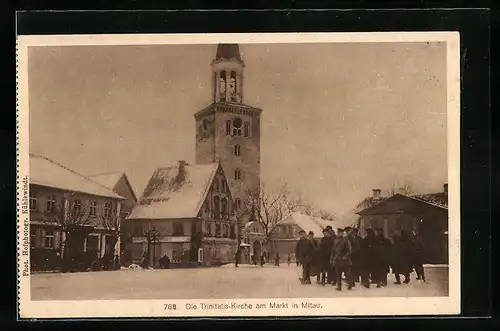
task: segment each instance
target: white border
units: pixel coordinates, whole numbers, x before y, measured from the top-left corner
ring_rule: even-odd
[[[418,315],[456,314],[460,313],[460,103],[460,40],[458,32],[379,32],[375,33],[277,33],[255,34],[192,34],[158,35],[149,34],[133,35],[87,35],[19,36],[17,49],[18,61],[18,137],[18,234],[19,310],[21,318],[143,317],[209,317],[232,316],[341,316],[368,315]],[[70,301],[31,301],[30,294],[31,284],[29,276],[22,276],[23,264],[29,261],[29,256],[22,256],[23,244],[24,222],[30,215],[21,213],[21,203],[24,192],[22,181],[29,173],[29,117],[27,48],[31,46],[100,45],[206,44],[221,43],[331,43],[421,42],[440,41],[447,43],[447,87],[448,103],[447,107],[448,149],[449,216],[449,297],[403,298],[372,298],[268,299],[202,300],[148,300]],[[323,308],[309,309],[258,309],[234,310],[184,310],[185,304],[202,302],[219,303],[235,302],[253,304],[279,301],[285,303],[301,305],[304,301],[320,304]],[[179,309],[173,311],[164,309],[164,303],[175,303]]]

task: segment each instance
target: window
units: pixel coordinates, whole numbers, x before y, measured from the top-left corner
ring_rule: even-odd
[[[241,171],[238,169],[237,168],[234,172],[234,180],[241,180]]]
[[[208,121],[207,119],[203,119],[202,124],[202,136],[203,138],[207,138],[208,136]]]
[[[249,137],[250,134],[249,129],[249,122],[245,122],[244,125],[244,137]]]
[[[88,235],[86,239],[86,251],[89,252],[97,252],[99,249],[99,240],[97,235]]]
[[[226,184],[224,180],[222,178],[221,181],[221,191],[222,193],[226,193]]]
[[[42,244],[44,248],[54,248],[54,231],[52,230],[45,230],[45,231]]]
[[[230,83],[230,87],[231,101],[233,102],[237,102],[237,95],[236,97],[237,89],[236,76],[236,72],[232,71],[231,74]]]
[[[235,239],[236,237],[236,227],[235,225],[231,225],[230,230],[230,238]]]
[[[215,235],[216,237],[220,237],[221,235],[221,226],[220,224],[216,224],[215,227]]]
[[[220,80],[220,100],[222,101],[226,101],[226,72],[224,71],[222,71],[220,75],[221,75]]]
[[[243,122],[241,118],[237,117],[233,120],[233,136],[241,136],[242,134],[242,130]]]
[[[73,211],[74,215],[80,215],[82,211],[81,206],[81,200],[79,199],[75,199],[73,203]]]
[[[36,211],[37,207],[36,203],[37,203],[36,195],[30,190],[29,197],[29,204],[30,210],[35,211]]]
[[[215,191],[219,191],[219,179],[217,178],[215,178],[214,183],[214,189]]]
[[[402,219],[400,218],[399,217],[396,221],[396,230],[402,230]]]
[[[206,200],[204,204],[204,212],[208,214],[210,211],[210,204],[208,200]]]
[[[228,213],[228,206],[227,199],[225,198],[223,198],[221,202],[222,208],[222,217],[227,217]]]
[[[226,238],[229,236],[229,226],[227,224],[223,224],[223,237]]]
[[[236,198],[235,201],[235,209],[238,210],[241,208],[241,200],[238,198]]]
[[[133,229],[133,236],[136,237],[140,237],[144,236],[144,233],[143,233],[141,224],[137,223],[135,223]]]
[[[89,211],[90,216],[95,217],[97,213],[97,201],[93,200],[95,201],[91,201]]]
[[[110,202],[106,202],[104,206],[104,217],[107,218],[111,218],[112,210],[112,203]]]
[[[173,225],[173,231],[172,235],[175,236],[183,236],[184,234],[184,230],[183,223],[181,222],[174,222]]]
[[[205,225],[205,235],[207,236],[211,236],[212,234],[212,227],[210,222],[206,222]]]
[[[56,196],[54,195],[49,195],[47,199],[47,212],[51,213],[55,212]]]
[[[215,196],[213,200],[215,200],[214,201],[213,212],[214,210],[213,217],[216,218],[220,218],[220,200],[218,196]]]
[[[31,236],[31,240],[30,243],[32,248],[37,246],[37,237],[39,233],[40,230],[38,229],[31,229],[30,232]]]
[[[234,155],[237,156],[241,156],[241,146],[239,145],[235,145],[234,148]]]
[[[225,125],[225,129],[226,135],[230,135],[231,133],[231,121],[229,120],[227,120]]]

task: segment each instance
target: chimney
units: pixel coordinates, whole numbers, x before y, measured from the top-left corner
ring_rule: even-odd
[[[372,190],[373,192],[373,199],[380,199],[381,197],[381,190],[379,189],[374,189]]]
[[[186,177],[186,168],[185,170],[186,165],[188,165],[186,161],[182,160],[179,160],[179,169],[178,173],[177,180],[179,183],[185,182],[184,181]]]
[[[448,183],[447,183],[445,184],[444,185],[444,194],[446,194],[447,196],[448,192]]]

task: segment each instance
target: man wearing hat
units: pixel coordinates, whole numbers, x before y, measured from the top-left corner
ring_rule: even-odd
[[[318,261],[320,269],[320,284],[325,287],[326,282],[331,283],[332,281],[332,275],[331,273],[332,269],[330,264],[330,260],[333,248],[334,243],[334,239],[331,234],[331,230],[328,227],[323,230],[323,236],[320,241],[319,246],[319,257]]]
[[[344,229],[339,228],[337,232],[337,238],[334,244],[334,251],[332,255],[332,263],[335,268],[336,272],[336,276],[337,284],[336,289],[341,292],[342,288],[342,273],[345,274],[348,286],[347,289],[352,290],[351,274],[350,270],[352,263],[350,256],[351,252],[351,246],[348,240],[344,235]]]
[[[360,261],[360,238],[356,234],[354,230],[351,226],[347,226],[344,230],[345,230],[345,234],[351,246],[351,260],[352,264],[351,269],[351,281],[353,288],[355,285],[356,279],[359,279],[360,271],[359,273]]]
[[[367,234],[361,242],[361,278],[362,283],[366,288],[370,288],[370,281],[377,282],[376,264],[377,242],[374,230],[369,228],[365,230]]]
[[[305,231],[301,230],[299,233],[299,239],[296,245],[295,253],[297,262],[302,265],[302,276],[300,280],[302,284],[311,284],[310,275],[310,269],[315,249],[314,245],[311,239],[307,236]]]
[[[387,275],[389,272],[390,260],[392,252],[392,243],[389,239],[385,237],[384,230],[381,228],[377,228],[376,231],[377,245],[376,247],[377,251],[376,255],[377,261],[376,260],[377,278],[377,287],[383,287],[387,286]]]

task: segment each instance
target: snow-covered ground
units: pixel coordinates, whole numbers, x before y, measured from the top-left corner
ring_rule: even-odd
[[[217,268],[154,270],[131,269],[102,272],[90,272],[67,274],[35,274],[31,276],[32,288],[31,294],[33,300],[78,300],[145,299],[238,298],[258,298],[343,297],[389,297],[448,296],[448,268],[427,266],[426,270],[427,284],[416,280],[413,272],[411,284],[405,285],[393,285],[394,278],[390,274],[388,287],[367,289],[358,285],[349,292],[344,286],[342,293],[329,286],[323,287],[317,284],[301,285],[298,279],[302,270],[298,267],[283,264],[279,267],[268,265],[263,267],[243,265],[237,268],[233,265]]]

